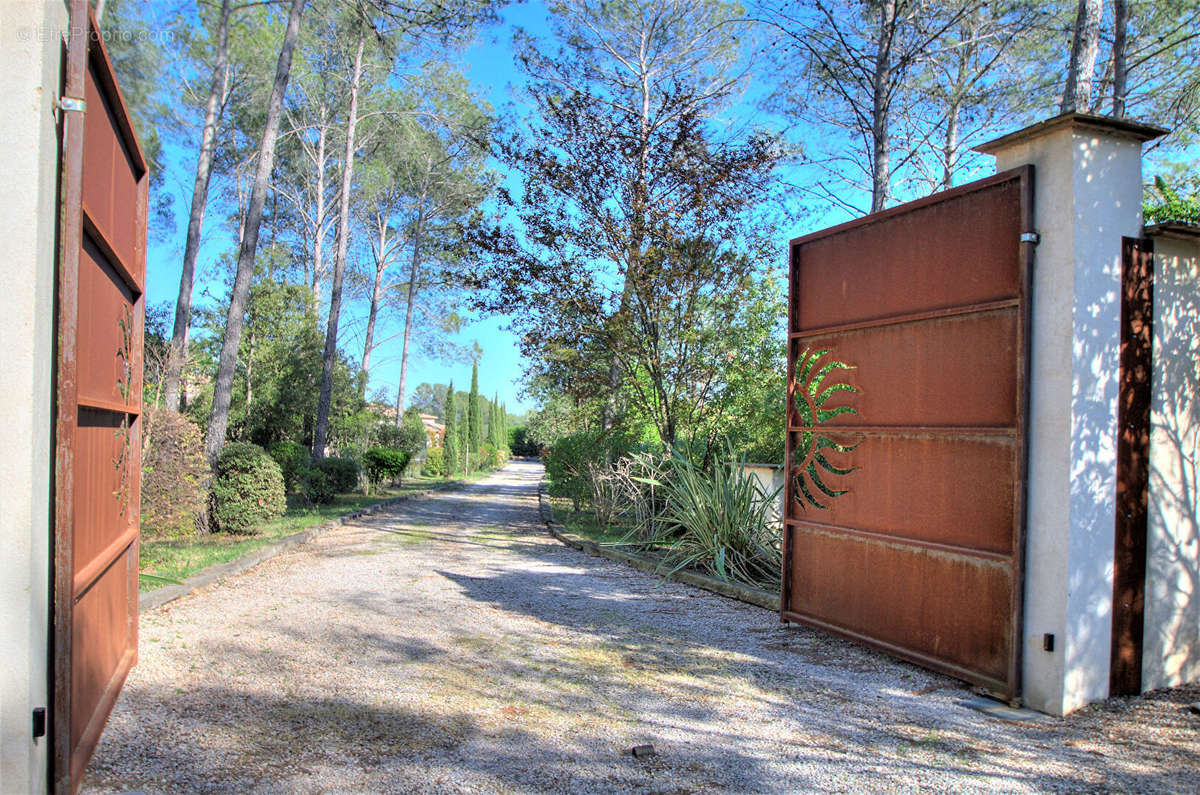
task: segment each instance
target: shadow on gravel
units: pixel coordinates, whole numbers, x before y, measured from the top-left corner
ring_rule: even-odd
[[[579,553],[544,539],[536,515],[536,479],[494,489],[486,483],[402,506],[362,525],[373,532],[364,546],[431,541],[465,553],[430,566],[439,579],[414,593],[401,580],[385,590],[347,587],[323,597],[338,608],[334,625],[315,627],[300,619],[265,621],[256,646],[232,636],[202,651],[204,658],[221,662],[222,683],[181,675],[176,686],[151,688],[131,681],[89,772],[89,785],[123,790],[199,792],[365,789],[380,792],[507,790],[543,792],[775,792],[834,788],[922,789],[951,772],[962,782],[1003,789],[1182,791],[1200,787],[1195,743],[1186,748],[1137,731],[1139,714],[1169,732],[1200,728],[1200,719],[1182,710],[1199,692],[1182,690],[1136,702],[1111,702],[1044,725],[1001,725],[947,701],[969,692],[960,683],[814,631],[779,628],[773,614]],[[1141,761],[1135,769],[1111,764],[1106,752],[1125,742],[1137,742]],[[302,671],[318,670],[331,690],[318,698],[313,682],[289,682],[289,660]],[[776,728],[775,738],[742,736],[741,717]],[[625,751],[637,743],[654,743],[659,755],[639,761]],[[1052,752],[1073,770],[1058,776],[1040,763]],[[408,560],[420,560],[429,547],[413,543]],[[364,553],[330,549],[324,557]]]

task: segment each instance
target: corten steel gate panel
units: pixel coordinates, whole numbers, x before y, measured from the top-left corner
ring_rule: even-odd
[[[1010,700],[1020,693],[1019,673],[1028,364],[1029,285],[1033,243],[1021,239],[1032,227],[1032,170],[1028,166],[798,239],[791,245],[786,509],[781,617],[838,633],[978,684]]]
[[[73,0],[64,92],[59,271],[57,281],[57,372],[55,489],[53,786],[56,792],[75,791],[128,671],[136,662],[140,491],[143,301],[147,207],[147,169],[102,43],[87,32],[97,29],[84,0]]]
[[[1149,240],[1123,238],[1121,328],[1119,380],[1117,458],[1117,489],[1113,578],[1114,588],[1110,669],[1110,695],[1135,695],[1141,693],[1144,632],[1144,605],[1146,572],[1151,400],[1153,297],[1153,243]]]

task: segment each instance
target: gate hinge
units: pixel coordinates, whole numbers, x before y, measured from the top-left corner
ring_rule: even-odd
[[[46,736],[46,708],[42,707],[38,707],[33,710],[32,717],[32,733],[34,738],[40,738]]]
[[[58,101],[59,110],[77,112],[86,112],[86,101],[82,98],[63,96]]]
[[[1036,245],[1040,242],[1040,235],[1036,232],[1025,232],[1020,235],[1020,242],[1025,243],[1032,243]]]

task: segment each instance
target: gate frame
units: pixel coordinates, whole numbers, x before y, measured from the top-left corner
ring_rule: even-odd
[[[52,710],[50,737],[50,781],[53,792],[74,793],[81,784],[85,770],[127,676],[137,661],[139,517],[141,508],[131,499],[128,510],[133,519],[133,538],[111,565],[128,556],[127,646],[74,750],[71,745],[73,686],[75,589],[74,532],[75,528],[74,471],[79,410],[78,377],[78,325],[80,264],[85,232],[135,295],[135,307],[132,351],[139,389],[142,383],[145,282],[145,241],[140,248],[142,280],[127,272],[83,207],[86,106],[64,103],[60,105],[61,145],[58,265],[56,273],[53,416],[54,470],[52,476],[53,514],[51,670]],[[63,68],[63,100],[85,98],[88,69],[96,63],[97,88],[112,105],[114,129],[134,167],[140,171],[136,225],[144,231],[147,211],[148,169],[95,18],[87,0],[70,0],[69,34]],[[133,444],[130,459],[130,492],[140,493],[141,444]],[[141,394],[123,412],[140,420],[143,412]],[[94,113],[106,113],[103,107],[89,109]],[[95,583],[108,567],[97,573]]]
[[[1114,544],[1111,656],[1109,678],[1109,696],[1141,694],[1145,627],[1149,502],[1154,306],[1154,244],[1151,238],[1122,237],[1121,326],[1118,399],[1117,484]]]
[[[1014,705],[1020,703],[1022,686],[1028,474],[1029,468],[1029,430],[1033,281],[1035,253],[1038,237],[1035,227],[1035,172],[1033,164],[1025,164],[982,179],[795,238],[788,245],[788,264],[787,381],[785,420],[785,507],[783,522],[780,622],[807,625],[959,678],[966,672],[951,664],[793,612],[789,608],[792,592],[792,533],[788,525],[788,514],[794,497],[792,472],[793,448],[788,418],[791,409],[795,365],[792,341],[794,314],[797,299],[794,273],[798,248],[806,243],[864,227],[1017,179],[1021,185],[1021,235],[1018,251],[1018,295],[1019,307],[1017,352],[1018,402],[1015,426],[1017,468],[1013,502],[1012,595],[1012,613],[1009,617],[1009,636],[1008,687],[987,687],[994,695]],[[907,320],[925,320],[970,311],[972,307],[958,307],[949,311],[939,310],[914,313]]]

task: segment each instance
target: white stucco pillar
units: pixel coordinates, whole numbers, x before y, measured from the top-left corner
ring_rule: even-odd
[[[1155,128],[1083,114],[1065,114],[985,144],[978,151],[995,155],[998,172],[1031,163],[1035,169],[1035,227],[1040,237],[1033,271],[1026,563],[1023,650],[1023,698],[1030,707],[1059,716],[1108,695],[1114,543],[1118,370],[1122,236],[1140,237],[1142,229],[1141,143],[1163,133]],[[1053,651],[1043,649],[1047,635],[1053,635]]]
[[[0,262],[0,338],[4,343],[0,361],[0,415],[4,420],[4,454],[0,456],[0,547],[3,551],[3,570],[0,574],[0,792],[38,793],[48,789],[48,739],[32,737],[32,712],[40,707],[50,708],[49,676],[51,505],[51,422],[53,355],[53,291],[56,255],[58,143],[55,106],[59,95],[63,34],[67,26],[67,10],[62,0],[7,0],[0,6],[0,141],[4,142],[4,199],[0,204],[0,225],[4,241],[4,255]]]

